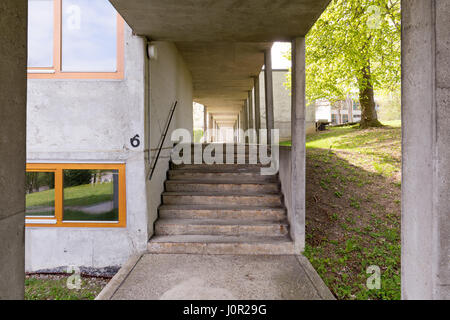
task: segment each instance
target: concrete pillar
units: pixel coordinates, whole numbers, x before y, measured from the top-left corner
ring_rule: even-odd
[[[249,91],[248,94],[248,100],[249,118],[249,129],[253,129],[255,128],[254,124],[254,120],[253,101],[253,95],[252,91]],[[250,141],[251,139],[250,143],[254,143],[255,138],[252,134]]]
[[[255,128],[257,132],[256,139],[256,143],[260,143],[260,138],[259,131],[261,128],[260,104],[260,89],[259,76],[255,76],[257,77],[254,77],[254,96],[255,116]]]
[[[213,118],[212,114],[209,114],[209,123],[208,121],[209,129],[209,134],[208,141],[211,142],[212,142],[213,136],[213,131],[212,133],[213,127]]]
[[[205,142],[207,142],[206,139],[207,139],[205,135],[206,132],[208,128],[207,125],[207,116],[208,118],[207,108],[208,107],[204,106],[204,121],[203,128],[204,132]]]
[[[402,299],[450,299],[450,110],[450,2],[446,0],[402,0],[402,158],[402,260],[401,265]]]
[[[305,241],[305,206],[306,170],[305,159],[306,153],[305,144],[306,140],[305,123],[306,108],[305,87],[305,37],[297,38],[292,41],[292,90],[291,97],[292,101],[291,120],[292,147],[291,156],[291,161],[292,165],[291,170],[291,199],[291,219],[290,223],[291,227],[291,235],[294,241],[297,252],[304,251]]]
[[[249,128],[249,117],[248,102],[249,101],[245,100],[244,105],[244,131],[247,131]],[[245,137],[245,143],[249,143],[249,140],[247,134]]]
[[[24,237],[25,183],[26,141],[26,110],[27,82],[26,78],[27,52],[27,0],[1,0],[0,5],[0,37],[1,41],[0,54],[0,157],[0,300],[9,299],[24,299],[25,268],[24,263]]]
[[[272,70],[272,66],[271,49],[267,49],[264,54],[265,62],[265,98],[266,116],[267,138],[267,144],[271,145],[271,130],[274,129],[274,123],[273,100],[273,87]]]

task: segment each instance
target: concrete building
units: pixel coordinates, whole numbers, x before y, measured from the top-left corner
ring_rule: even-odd
[[[259,1],[232,2],[217,0],[205,10],[204,2],[117,0],[110,1],[131,28],[124,25],[124,55],[123,74],[119,64],[115,70],[96,69],[101,78],[84,75],[75,81],[63,78],[77,69],[76,64],[64,75],[65,62],[58,61],[60,51],[55,51],[56,63],[50,68],[36,69],[35,74],[54,74],[54,78],[43,81],[29,81],[28,121],[33,121],[41,107],[49,120],[27,129],[27,61],[27,0],[3,0],[0,4],[0,40],[0,114],[3,122],[0,128],[0,260],[0,299],[24,298],[24,268],[41,268],[57,262],[48,263],[37,257],[49,238],[56,243],[57,254],[68,255],[70,263],[98,267],[113,263],[121,264],[131,252],[145,250],[145,242],[152,235],[169,163],[167,153],[172,143],[166,142],[163,157],[150,181],[146,177],[173,104],[178,101],[171,127],[192,129],[192,100],[205,105],[210,114],[224,114],[237,120],[234,127],[258,127],[248,115],[258,98],[248,94],[260,86],[259,75],[263,65],[267,71],[271,70],[270,48],[273,41],[292,41],[293,74],[291,115],[292,149],[280,150],[280,176],[289,225],[290,243],[281,243],[288,253],[300,252],[304,249],[305,226],[305,140],[306,122],[304,37],[329,0],[267,1],[263,11]],[[404,299],[450,299],[449,241],[450,135],[449,97],[450,77],[450,3],[446,0],[403,0],[403,16],[402,65],[403,139],[402,223],[402,293]],[[115,194],[119,192],[119,220],[102,221],[108,226],[81,225],[72,220],[64,226],[63,205],[65,170],[89,170],[118,175],[118,190],[112,183],[111,202],[116,203]],[[28,160],[30,170],[48,173],[55,179],[55,218],[50,216],[25,228],[25,165]],[[265,106],[267,128],[274,128],[272,72],[265,72]],[[78,97],[61,95],[57,101],[45,96],[47,88],[72,90],[73,85],[86,93]],[[205,248],[213,251],[225,248],[246,249],[238,243],[234,247],[200,243],[197,247],[177,242],[177,250]],[[150,241],[149,250],[175,249],[169,243]],[[33,146],[26,152],[26,140],[42,147],[45,141],[53,148],[43,150]],[[25,249],[25,234],[41,244]],[[77,9],[71,6],[71,11],[70,26],[77,26]],[[60,131],[54,141],[46,138],[51,129]],[[54,129],[54,123],[71,119],[62,129]],[[221,120],[210,116],[208,126],[216,126]],[[91,260],[96,250],[102,250],[101,260]],[[264,197],[264,201],[280,201],[274,197]],[[259,253],[268,251],[267,246],[259,246]],[[131,178],[135,181],[131,186],[123,184]],[[65,2],[54,0],[57,9]],[[117,116],[127,120],[118,125]],[[49,36],[59,42],[61,35]],[[79,110],[77,118],[70,111]],[[256,245],[249,247],[256,254]],[[103,73],[115,73],[107,78]],[[123,207],[124,194],[128,200]]]
[[[315,101],[315,111],[316,109],[315,118],[316,121],[321,120],[326,120],[334,125],[338,125],[348,123],[359,122],[361,119],[361,109],[358,101],[352,99],[348,99],[345,101],[341,101],[338,103],[333,105],[327,100],[319,100]]]
[[[73,60],[74,67],[68,66],[63,61],[75,58],[61,46],[62,63],[54,60],[51,68],[39,69],[30,66],[34,59],[43,50],[33,47],[36,31],[30,32],[29,42],[30,50],[29,59],[27,95],[27,167],[28,173],[40,171],[55,172],[54,183],[57,191],[58,170],[65,172],[82,169],[109,170],[124,167],[124,180],[120,181],[118,190],[109,190],[110,195],[123,199],[124,204],[117,217],[105,218],[99,213],[73,218],[68,217],[71,201],[70,188],[63,187],[64,208],[58,210],[58,190],[50,215],[36,216],[35,194],[27,195],[27,208],[25,243],[25,271],[51,270],[70,265],[92,268],[119,267],[133,254],[145,251],[148,239],[152,234],[168,165],[168,150],[172,145],[168,138],[153,178],[149,181],[148,176],[158,143],[172,104],[179,101],[171,125],[171,129],[181,127],[192,131],[192,84],[191,75],[174,44],[163,42],[152,42],[150,48],[159,54],[149,63],[148,44],[146,39],[132,34],[132,30],[106,0],[90,5],[85,2],[70,1],[80,8],[81,29],[88,37],[90,25],[87,19],[112,19],[116,21],[112,36],[103,36],[94,40],[107,46],[112,41],[112,49],[116,54],[115,65],[107,72],[98,72],[95,57]],[[29,2],[30,28],[43,29],[42,20],[34,20],[37,14],[41,14],[43,4],[61,20],[63,34],[61,40],[74,41],[72,50],[77,50],[77,43],[93,46],[89,39],[77,40],[70,29],[65,29],[70,17],[57,16],[58,1]],[[78,199],[79,205],[85,202],[87,209],[92,207],[87,193],[85,199]],[[69,73],[64,68],[84,68]],[[102,53],[101,59],[108,59],[108,53]],[[99,29],[103,26],[96,23],[95,28]]]

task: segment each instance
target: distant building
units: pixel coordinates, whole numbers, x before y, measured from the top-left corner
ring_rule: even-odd
[[[315,117],[316,121],[321,120],[326,120],[334,125],[338,125],[348,123],[355,123],[361,121],[361,107],[359,101],[353,99],[349,97],[347,100],[338,101],[333,104],[328,100],[324,99],[318,100],[315,103]],[[376,101],[376,111],[378,112],[380,108],[379,104]]]

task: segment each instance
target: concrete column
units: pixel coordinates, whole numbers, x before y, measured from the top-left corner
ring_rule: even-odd
[[[245,100],[244,105],[244,131],[247,131],[249,128],[249,117],[248,102],[249,101]],[[245,138],[245,143],[249,143],[249,140],[247,135]]]
[[[265,98],[266,116],[267,138],[267,144],[271,145],[271,130],[274,129],[274,124],[273,101],[273,87],[272,70],[272,66],[271,49],[266,50],[264,55],[265,61]]]
[[[249,127],[250,129],[254,129],[255,128],[254,124],[254,120],[253,101],[253,96],[252,91],[249,91],[248,94],[248,100],[249,118]],[[254,143],[255,138],[252,134],[250,143]]]
[[[255,128],[257,132],[256,139],[256,143],[260,143],[260,140],[259,131],[261,128],[260,104],[260,89],[259,76],[255,76],[257,77],[254,77],[254,96],[255,116]]]
[[[304,251],[305,241],[305,191],[306,185],[305,181],[306,173],[305,157],[306,155],[305,144],[306,140],[305,123],[306,108],[305,89],[305,38],[297,38],[292,41],[292,90],[291,97],[292,101],[291,120],[292,147],[291,160],[292,165],[291,170],[291,190],[292,194],[291,215],[291,235],[294,241],[297,252]]]
[[[213,134],[212,129],[213,131],[213,118],[212,114],[209,114],[209,123],[208,121],[209,134],[208,141],[211,142],[212,142]]]
[[[27,59],[27,0],[1,0],[0,5],[0,37],[1,41],[0,54],[0,157],[0,300],[9,299],[23,299],[25,275],[24,258],[25,254],[24,249],[25,177],[26,147],[26,115],[27,77],[26,73]]]
[[[206,132],[208,127],[207,126],[207,116],[208,118],[207,108],[208,107],[204,106],[204,121],[203,128],[204,132],[205,142],[208,142],[206,141],[207,137],[205,135]]]
[[[450,110],[450,2],[446,0],[409,0],[402,2],[402,147],[402,264],[402,299],[450,299]]]

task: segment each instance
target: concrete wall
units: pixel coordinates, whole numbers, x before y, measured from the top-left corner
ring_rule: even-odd
[[[450,2],[446,0],[409,0],[402,2],[403,21],[402,26],[402,111],[403,136],[402,147],[403,153],[402,198],[402,296],[405,299],[450,299],[450,199],[449,195],[450,185],[450,12]]]
[[[26,229],[26,271],[33,271],[69,265],[73,265],[97,268],[121,265],[132,254],[146,249],[147,236],[147,210],[145,174],[145,44],[142,38],[133,36],[130,27],[125,27],[125,80],[28,80],[27,162],[88,162],[99,163],[118,162],[126,165],[127,228],[46,228],[30,227]],[[141,137],[141,144],[137,149],[131,146],[130,139],[137,134]]]
[[[283,85],[286,81],[286,76],[289,70],[273,70],[273,81],[274,103],[274,115],[275,129],[280,129],[280,141],[284,141],[291,140],[291,98],[290,91]],[[264,69],[260,75],[260,101],[261,123],[261,128],[266,128],[265,103],[265,96]],[[306,130],[307,134],[315,132],[315,108],[309,105],[306,109],[307,112],[306,117]],[[265,141],[264,137],[263,141]]]
[[[164,129],[169,114],[170,108],[174,101],[179,101],[164,145],[164,149],[157,164],[154,174],[151,181],[147,182],[147,194],[149,210],[148,213],[148,233],[150,237],[153,233],[153,224],[157,217],[157,210],[161,202],[161,195],[164,190],[164,182],[166,179],[169,166],[171,142],[171,132],[177,128],[184,128],[192,133],[193,129],[193,96],[192,77],[182,57],[173,43],[167,42],[152,42],[151,45],[155,46],[157,54],[156,59],[150,59],[149,63],[150,85],[150,152],[151,159],[155,158],[157,151],[157,147]],[[150,169],[150,165],[146,167],[147,173]]]
[[[26,74],[27,52],[26,46],[27,32],[27,0],[2,0],[0,4],[1,17],[0,22],[0,136],[0,270],[0,300],[7,299],[23,299],[24,295],[24,222],[25,202],[24,198],[25,182],[25,162],[26,90]]]

